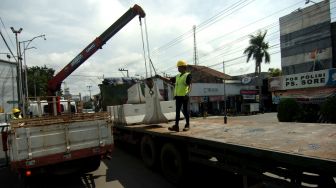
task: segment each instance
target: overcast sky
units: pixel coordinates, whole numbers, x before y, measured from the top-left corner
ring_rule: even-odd
[[[26,58],[27,66],[46,66],[54,69],[58,72],[89,44],[135,4],[140,5],[146,13],[146,22],[143,22],[143,33],[145,38],[146,24],[149,44],[149,54],[156,72],[161,75],[165,74],[172,75],[177,74],[176,63],[178,59],[185,59],[189,64],[193,64],[194,41],[192,27],[196,25],[196,38],[199,60],[198,64],[210,67],[219,71],[223,71],[223,67],[221,62],[225,61],[225,72],[230,75],[240,75],[254,72],[254,61],[246,63],[246,57],[242,57],[244,49],[248,46],[248,35],[254,34],[259,30],[268,31],[266,41],[270,44],[271,61],[270,65],[262,65],[262,71],[266,71],[270,68],[280,68],[279,27],[279,18],[296,10],[313,4],[312,2],[306,5],[304,0],[179,0],[67,0],[1,0],[0,13],[2,22],[0,28],[12,51],[16,54],[15,37],[9,27],[24,28],[19,35],[19,41],[29,40],[38,35],[45,34],[47,40],[38,37],[30,43],[29,47],[36,47],[26,51]],[[154,71],[149,69],[148,62],[148,55],[145,63],[139,18],[134,18],[99,50],[85,62],[64,81],[72,94],[89,95],[88,86],[91,86],[92,94],[99,93],[98,85],[104,77],[119,77],[126,76],[126,72],[117,71],[121,68],[128,70],[129,76],[136,77],[146,77],[145,67],[147,67],[147,76],[153,75]],[[2,40],[0,40],[0,52],[5,53],[9,52]],[[333,16],[335,0],[331,0],[331,11]],[[5,54],[1,54],[0,59],[7,59]],[[321,2],[317,0],[313,2]]]

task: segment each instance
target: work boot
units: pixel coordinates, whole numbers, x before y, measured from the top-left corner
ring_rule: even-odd
[[[179,127],[175,125],[171,127],[168,127],[168,130],[173,131],[179,132]]]
[[[189,131],[190,129],[189,125],[187,124],[186,124],[183,130],[184,131]]]

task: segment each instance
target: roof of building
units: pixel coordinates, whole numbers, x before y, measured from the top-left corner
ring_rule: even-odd
[[[228,80],[232,79],[232,77],[228,75],[223,73],[223,72],[218,71],[205,66],[193,65],[188,65],[188,69],[192,69],[192,73],[194,71],[198,71],[203,72],[210,75],[215,76],[215,77],[224,79]]]
[[[17,62],[9,61],[1,59],[0,58],[0,63],[3,64],[16,65],[17,65]]]

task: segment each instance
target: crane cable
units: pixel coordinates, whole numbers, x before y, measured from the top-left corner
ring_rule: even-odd
[[[140,27],[141,33],[142,43],[144,58],[145,66],[146,78],[148,78],[147,65],[146,57],[145,44],[143,34],[142,24],[141,19],[139,16]]]
[[[146,18],[144,18],[145,35],[146,39],[147,52],[147,56],[149,60],[149,65],[150,77],[154,76],[152,74],[152,68],[153,70],[156,76],[156,74],[157,74],[151,59],[150,56],[149,44],[148,35],[147,29]],[[146,78],[148,78],[147,66],[146,53],[145,45],[144,36],[142,25],[142,22],[140,18],[139,17],[140,25],[142,41],[142,44],[144,56],[145,65],[146,73]]]
[[[150,54],[149,44],[148,35],[147,29],[146,18],[144,19],[145,25],[145,30],[146,38],[147,46],[148,56],[150,63],[151,67],[152,67],[155,74],[156,75],[157,75],[156,71],[151,59]]]

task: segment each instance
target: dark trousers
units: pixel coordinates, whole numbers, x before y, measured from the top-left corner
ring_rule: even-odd
[[[177,126],[179,125],[180,115],[181,108],[183,107],[183,108],[182,112],[185,118],[186,122],[186,126],[189,126],[189,105],[188,107],[189,101],[189,96],[177,96],[175,97],[176,101],[176,112],[175,125]]]

